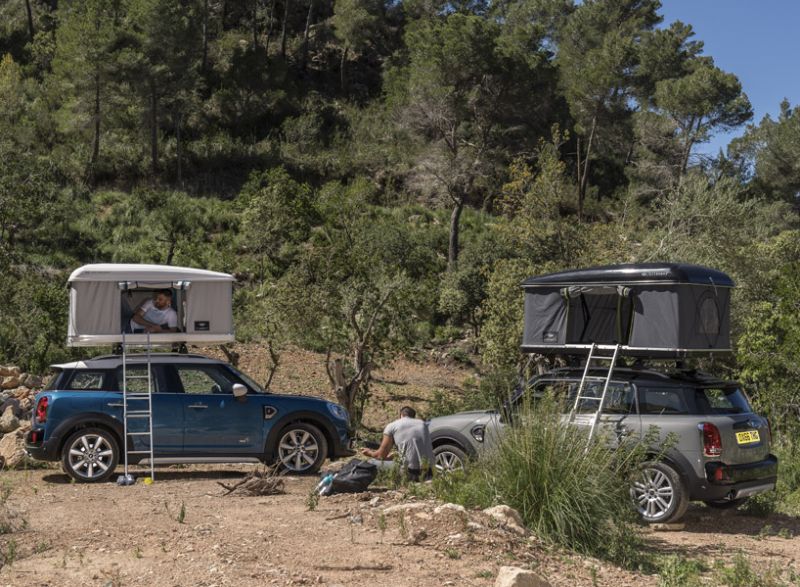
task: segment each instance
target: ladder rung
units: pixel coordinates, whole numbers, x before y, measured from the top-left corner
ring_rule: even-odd
[[[150,414],[150,410],[141,410],[143,409],[131,410],[129,409],[127,412],[128,415],[148,415]]]
[[[127,451],[127,454],[151,454],[151,451],[149,450],[144,450],[140,451]]]
[[[129,393],[124,396],[128,399],[148,399],[151,395],[152,394],[140,393]]]
[[[127,435],[130,436],[150,436],[152,432],[146,431],[148,432],[128,432]]]
[[[141,415],[129,415],[128,417],[129,421],[131,419],[142,419],[149,418],[149,414],[145,414]]]
[[[578,396],[578,398],[576,399],[583,400],[591,400],[598,401],[602,400],[602,397],[588,396]]]
[[[150,378],[148,375],[127,375],[123,378],[126,380],[135,380],[133,379],[140,380],[146,380]]]
[[[609,361],[614,360],[614,357],[612,355],[611,357],[605,356],[594,356],[590,359],[595,360],[605,360]]]

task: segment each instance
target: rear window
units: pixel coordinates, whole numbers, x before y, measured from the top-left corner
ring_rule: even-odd
[[[701,414],[731,414],[750,413],[751,409],[745,395],[742,390],[736,387],[707,387],[707,388],[695,388],[695,402]]]
[[[103,371],[75,370],[69,378],[68,383],[62,387],[65,390],[93,390],[97,391],[105,389],[104,383],[107,372]]]
[[[685,399],[686,395],[684,389],[663,387],[639,387],[639,408],[641,414],[658,415],[680,415],[689,414],[690,412]]]

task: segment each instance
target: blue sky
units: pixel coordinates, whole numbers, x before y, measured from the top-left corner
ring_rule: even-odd
[[[661,0],[665,26],[676,20],[692,25],[696,39],[705,42],[704,54],[712,56],[717,66],[737,75],[753,105],[754,115],[753,121],[757,123],[768,113],[775,119],[782,98],[787,98],[793,106],[800,103],[800,0]],[[729,134],[717,134],[710,142],[697,148],[702,153],[715,154],[727,145],[731,138],[741,134],[742,130]]]

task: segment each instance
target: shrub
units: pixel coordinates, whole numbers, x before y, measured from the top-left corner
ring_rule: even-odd
[[[637,518],[631,504],[628,490],[630,477],[644,458],[644,451],[623,447],[613,452],[608,450],[602,440],[587,446],[586,435],[563,420],[561,407],[550,397],[521,409],[518,419],[521,425],[507,427],[495,449],[482,454],[478,461],[463,474],[437,477],[434,484],[438,497],[470,507],[486,507],[498,503],[507,504],[518,511],[529,528],[544,540],[587,554],[628,566],[641,565],[641,539],[633,526]]]

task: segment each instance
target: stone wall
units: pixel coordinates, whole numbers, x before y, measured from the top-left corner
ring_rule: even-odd
[[[11,366],[0,366],[0,468],[14,468],[24,464],[26,457],[24,451],[24,436],[31,427],[31,418],[34,407],[33,403],[35,394],[42,389],[43,379],[39,376],[22,372],[19,367]]]

